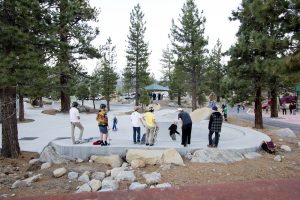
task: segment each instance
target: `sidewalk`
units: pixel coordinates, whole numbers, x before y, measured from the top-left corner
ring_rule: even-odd
[[[270,110],[267,114],[264,110],[263,112],[262,110],[263,118],[265,118],[273,120],[287,123],[300,125],[300,113],[298,112],[294,115],[289,114],[289,112],[288,110],[286,115],[282,115],[282,111],[278,112],[278,118],[271,118],[270,115]],[[249,109],[248,111],[247,109],[247,113],[250,115],[253,115],[254,117],[254,114],[253,109]]]
[[[297,200],[300,196],[300,178],[296,179],[272,180],[264,180],[244,182],[225,183],[210,185],[194,185],[190,186],[174,187],[163,189],[148,189],[132,191],[99,192],[89,193],[83,193],[64,195],[43,196],[37,197],[31,197],[19,198],[22,200],[69,200],[92,199],[96,200],[99,199],[114,200],[112,199],[125,200],[129,199],[134,200],[142,199],[153,200],[163,199],[179,200],[187,199],[192,200],[215,200],[219,199],[226,200],[233,200],[237,199],[242,200]],[[11,198],[14,199],[20,199],[18,198]]]

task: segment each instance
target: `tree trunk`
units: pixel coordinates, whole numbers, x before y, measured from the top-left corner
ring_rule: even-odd
[[[271,91],[271,103],[272,101],[271,108],[271,118],[277,118],[278,116],[278,111],[277,106],[278,108],[277,101],[277,90],[276,88],[272,88]]]
[[[178,92],[177,99],[177,104],[180,105],[181,105],[181,94],[182,93]]]
[[[84,99],[82,99],[82,107],[84,104]]]
[[[24,113],[24,104],[23,95],[19,94],[19,121],[24,121],[25,120]]]
[[[93,97],[92,103],[93,101],[93,107],[95,111],[95,99]]]
[[[42,97],[39,97],[39,107],[43,108],[41,107],[43,107],[43,102]]]
[[[197,108],[197,85],[196,76],[195,72],[193,73],[192,74],[192,111],[196,110]]]
[[[59,21],[60,25],[59,24],[60,44],[59,60],[60,70],[60,83],[61,89],[60,93],[61,99],[61,111],[64,112],[68,112],[70,109],[70,99],[68,85],[68,77],[67,73],[69,70],[69,66],[68,45],[68,28],[64,18],[65,18],[65,14],[67,9],[68,1],[66,0],[61,0],[60,3],[59,7],[60,11],[60,17]]]
[[[261,94],[261,87],[259,86],[256,87],[255,104],[255,128],[260,129],[264,128],[263,127],[262,109]]]
[[[107,101],[107,110],[110,111],[110,100],[109,99],[105,100]]]
[[[9,158],[17,158],[20,154],[20,148],[18,140],[17,116],[16,113],[16,87],[3,87],[1,88],[0,89],[0,102],[2,102],[1,106],[2,118],[3,119],[2,124],[2,147],[1,152],[2,156]]]

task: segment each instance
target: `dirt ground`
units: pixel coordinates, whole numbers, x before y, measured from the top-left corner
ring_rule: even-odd
[[[298,146],[299,137],[296,139],[279,138],[278,136],[272,134],[274,128],[266,128],[261,131],[269,135],[278,147],[283,144],[290,146],[293,152],[288,152],[278,149],[276,154],[284,156],[282,163],[274,160],[274,155],[269,154],[261,151],[262,157],[254,160],[250,160],[246,159],[242,161],[229,164],[211,164],[193,163],[188,160],[184,160],[186,166],[174,166],[173,164],[169,170],[161,170],[160,166],[148,166],[134,171],[140,184],[145,182],[141,173],[159,171],[162,177],[161,183],[168,182],[173,186],[177,186],[199,184],[208,184],[232,182],[239,182],[263,179],[279,179],[300,178],[300,150]],[[42,170],[38,167],[35,169],[29,165],[28,161],[34,158],[38,158],[38,153],[22,152],[22,155],[17,159],[5,159],[0,157],[0,199],[5,199],[5,197],[10,197],[14,196],[19,197],[41,195],[47,194],[74,193],[77,187],[84,183],[68,180],[66,175],[60,178],[54,178],[52,174],[53,170],[63,166],[70,171],[83,172],[87,170],[92,172],[97,171],[105,172],[111,167],[104,165],[86,162],[80,163],[70,162],[63,165],[54,165],[48,169]],[[13,183],[17,180],[26,178],[40,173],[43,174],[41,180],[32,184],[32,186],[15,189],[10,189]],[[229,118],[229,123],[235,124],[241,126],[253,127],[253,123],[235,118]],[[120,189],[127,189],[130,183],[128,182],[121,182]]]

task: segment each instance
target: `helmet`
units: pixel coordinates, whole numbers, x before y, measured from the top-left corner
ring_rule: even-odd
[[[100,107],[100,109],[105,109],[106,107],[106,105],[105,104],[101,104]]]
[[[79,104],[77,102],[73,102],[72,105],[72,107],[78,107]]]

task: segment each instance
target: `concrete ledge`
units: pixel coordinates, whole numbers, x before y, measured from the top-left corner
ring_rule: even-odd
[[[183,156],[189,152],[193,153],[195,150],[207,148],[207,134],[192,135],[191,145],[188,147],[183,147],[180,144],[180,138],[176,141],[172,141],[168,138],[161,137],[160,139],[159,136],[155,145],[151,147],[137,144],[133,144],[130,139],[126,140],[122,138],[120,139],[114,138],[111,142],[111,146],[101,146],[92,144],[96,139],[88,143],[73,145],[70,139],[55,140],[50,143],[56,150],[59,154],[67,156],[74,158],[80,158],[86,160],[92,155],[105,155],[118,154],[122,156],[125,156],[128,149],[158,149],[160,150],[174,148]],[[242,153],[248,152],[255,151],[260,148],[261,142],[264,140],[269,141],[270,139],[268,136],[260,132],[254,130],[250,128],[240,127],[228,124],[224,124],[220,140],[219,149],[233,150]],[[197,130],[201,131],[203,124],[199,124],[192,127],[194,134]]]

